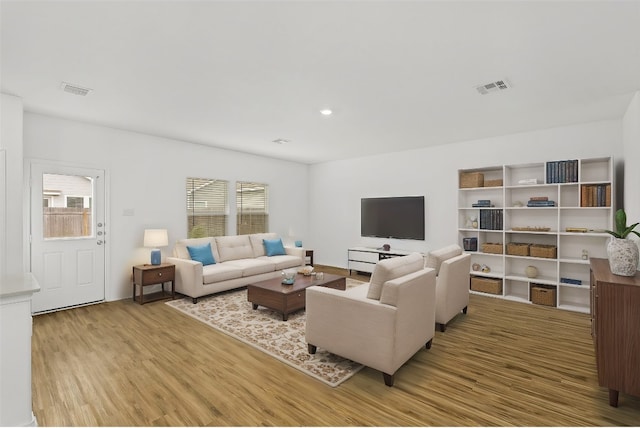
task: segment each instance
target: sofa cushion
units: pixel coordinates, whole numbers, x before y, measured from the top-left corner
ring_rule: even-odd
[[[426,267],[433,268],[436,272],[438,276],[440,267],[443,261],[444,261],[462,254],[462,249],[457,244],[453,244],[434,251],[430,252],[427,258]]]
[[[214,260],[220,261],[220,258],[217,249],[215,238],[211,237],[206,237],[202,238],[190,238],[178,240],[175,245],[173,251],[173,255],[178,258],[187,259],[187,260],[191,259],[190,255],[187,249],[187,246],[200,246],[205,245],[210,242],[211,246],[211,250]]]
[[[238,267],[229,265],[225,263],[223,264],[218,263],[210,265],[203,266],[203,283],[208,284],[242,277],[242,269]]]
[[[268,256],[272,256],[285,255],[286,253],[282,240],[278,238],[278,239],[263,239],[266,255]]]
[[[234,236],[226,236],[216,237],[215,239],[218,249],[220,263],[232,260],[245,259],[249,259],[254,257],[250,241],[248,235],[238,235]]]
[[[263,241],[265,239],[277,239],[278,235],[275,233],[258,233],[249,235],[250,241],[253,251],[254,257],[260,257],[266,255],[265,248]]]
[[[186,246],[189,253],[191,260],[202,262],[201,263],[205,266],[217,263],[216,262],[212,254],[211,248],[211,244],[207,242],[207,244],[199,246]]]
[[[266,256],[258,257],[258,260],[264,260],[274,264],[275,266],[275,270],[280,270],[289,268],[300,267],[301,265],[301,258],[297,256],[287,255],[279,255],[277,256]]]
[[[377,263],[372,274],[367,295],[367,298],[379,300],[382,292],[383,284],[387,281],[392,280],[397,278],[424,268],[424,259],[422,255],[418,253],[413,253],[409,255],[382,260]]]
[[[266,273],[276,271],[275,264],[269,260],[261,259],[250,258],[244,259],[232,260],[224,263],[242,270],[242,276],[244,277]]]

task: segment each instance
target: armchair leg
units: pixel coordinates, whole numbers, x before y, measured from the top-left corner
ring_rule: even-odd
[[[315,354],[317,349],[316,345],[308,344],[308,353],[311,354]]]
[[[432,340],[434,339],[431,339],[426,343],[425,348],[427,349],[431,349],[432,344]]]
[[[391,387],[393,386],[394,382],[394,375],[386,374],[388,373],[383,373],[383,375],[384,381],[386,386]]]
[[[442,323],[437,323],[441,332],[445,332],[446,328],[446,324]]]
[[[198,298],[192,298],[192,303],[195,304],[198,302]]]
[[[462,311],[464,313],[462,314],[467,314],[467,308],[469,307],[465,306]]]

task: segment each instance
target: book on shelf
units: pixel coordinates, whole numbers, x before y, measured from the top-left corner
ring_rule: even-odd
[[[575,233],[584,233],[588,232],[588,230],[587,228],[579,227],[566,227],[565,230],[566,232]]]
[[[582,281],[578,279],[574,279],[565,277],[561,277],[560,280],[561,283],[576,285],[582,285]]]
[[[501,209],[493,210],[480,210],[480,229],[489,230],[502,230],[503,226],[503,213]]]
[[[574,160],[549,161],[546,165],[546,183],[550,184],[557,183],[567,183],[578,182],[578,159]]]
[[[478,200],[477,202],[472,204],[472,207],[492,207],[491,200]]]
[[[580,207],[611,207],[611,183],[606,184],[586,184],[581,186],[580,199]]]
[[[531,200],[527,202],[527,207],[555,207],[555,201],[543,200]]]

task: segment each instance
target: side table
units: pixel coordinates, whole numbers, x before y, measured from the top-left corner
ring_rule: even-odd
[[[314,250],[312,249],[305,249],[305,260],[307,256],[310,260],[310,265],[313,266],[314,264]]]
[[[133,300],[135,303],[136,297],[136,285],[140,286],[139,302],[141,305],[148,302],[163,299],[168,297],[175,298],[175,265],[170,263],[163,263],[159,265],[150,265],[148,264],[133,266]],[[159,296],[145,302],[144,299],[144,286],[162,284],[162,291]],[[166,294],[164,286],[166,282],[171,282],[171,294]]]

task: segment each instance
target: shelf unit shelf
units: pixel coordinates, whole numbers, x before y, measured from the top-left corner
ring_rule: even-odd
[[[461,186],[463,174],[482,173],[486,180],[502,179],[503,186],[460,188],[458,192],[458,233],[461,244],[465,238],[476,238],[477,251],[465,251],[471,255],[472,265],[489,266],[490,272],[470,271],[472,276],[502,280],[503,286],[500,294],[490,294],[470,289],[470,293],[534,304],[531,288],[537,284],[555,289],[555,306],[559,309],[588,313],[590,300],[589,257],[606,257],[606,242],[609,236],[604,230],[613,228],[614,211],[613,190],[614,164],[612,156],[562,161],[550,161],[459,170]],[[556,247],[556,258],[547,258],[507,254],[507,243],[527,243]],[[497,223],[482,224],[479,218],[487,216],[489,210],[498,215],[500,228],[485,229]],[[499,243],[503,245],[503,254],[484,253],[481,246],[486,243]],[[526,206],[530,198],[554,201],[553,206]],[[534,278],[526,277],[525,270],[528,266],[535,266],[539,274]],[[481,200],[490,200],[488,207],[472,207]],[[578,283],[562,282],[565,277]],[[532,230],[513,230],[527,227]],[[576,233],[570,229],[582,229]]]

